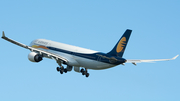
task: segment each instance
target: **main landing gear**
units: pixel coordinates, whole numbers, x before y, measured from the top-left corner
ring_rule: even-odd
[[[67,73],[68,71],[71,71],[73,67],[72,66],[67,65],[67,68],[64,68],[62,65],[60,65],[61,66],[56,68],[57,71],[60,72],[60,74]],[[75,69],[76,72],[79,72],[82,73],[82,75],[85,75],[86,77],[89,77],[90,74],[88,72],[86,68],[85,69],[83,68],[80,70],[80,68],[78,68],[78,70]],[[75,68],[75,67],[74,67]]]
[[[67,66],[67,68],[64,68],[61,64],[61,66],[56,68],[59,73],[60,71],[60,74],[63,74],[63,72],[66,73],[67,73],[67,72],[72,70],[72,66]]]
[[[56,68],[58,72],[60,72],[62,75],[64,71],[66,74],[67,72],[66,68],[65,70],[63,66],[59,67]]]
[[[84,76],[89,77],[90,74],[88,73],[86,67],[84,71],[83,67],[80,71],[82,74],[82,75],[86,75]]]

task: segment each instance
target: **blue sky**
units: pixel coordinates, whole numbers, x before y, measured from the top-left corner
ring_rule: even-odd
[[[32,40],[42,38],[69,44],[103,52],[109,52],[114,46],[126,29],[132,29],[133,31],[125,51],[124,58],[129,59],[148,59],[171,58],[180,53],[179,42],[180,34],[180,1],[176,0],[156,0],[146,1],[138,0],[134,1],[130,0],[123,1],[117,0],[85,0],[37,0],[1,0],[0,21],[0,30],[5,32],[8,37],[25,44],[29,45]],[[89,79],[73,71],[69,73],[61,75],[56,71],[56,67],[58,66],[54,60],[45,59],[39,63],[33,63],[28,60],[27,55],[31,52],[27,50],[1,39],[1,48],[0,85],[0,101],[60,101],[58,100],[66,101],[116,101],[180,101],[180,57],[173,61],[150,63],[142,63],[135,66],[132,64],[125,64],[125,66],[120,65],[110,69],[97,71],[93,70],[89,70],[90,75]]]

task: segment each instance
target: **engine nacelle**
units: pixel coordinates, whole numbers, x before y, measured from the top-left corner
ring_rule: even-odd
[[[80,67],[78,67],[74,66],[74,71],[76,72],[80,72]]]
[[[30,52],[32,53],[29,53],[28,58],[31,62],[40,62],[42,60],[42,56],[39,54],[34,52]]]

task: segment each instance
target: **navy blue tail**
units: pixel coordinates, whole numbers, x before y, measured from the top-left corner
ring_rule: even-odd
[[[114,56],[122,57],[128,42],[129,38],[131,34],[132,30],[127,29],[123,35],[120,39],[112,50],[108,53],[107,54]]]

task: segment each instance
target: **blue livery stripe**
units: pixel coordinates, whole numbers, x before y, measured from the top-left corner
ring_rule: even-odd
[[[121,58],[118,58],[118,61],[112,62],[112,60],[106,59],[109,58],[111,58],[113,57],[109,55],[104,53],[99,52],[91,54],[86,54],[74,52],[69,51],[57,48],[53,47],[47,47],[48,49],[58,52],[60,52],[72,55],[84,58],[93,60],[102,62],[110,64],[117,65],[121,64],[125,62],[125,59]],[[104,58],[101,56],[108,57],[106,58],[105,58]]]

